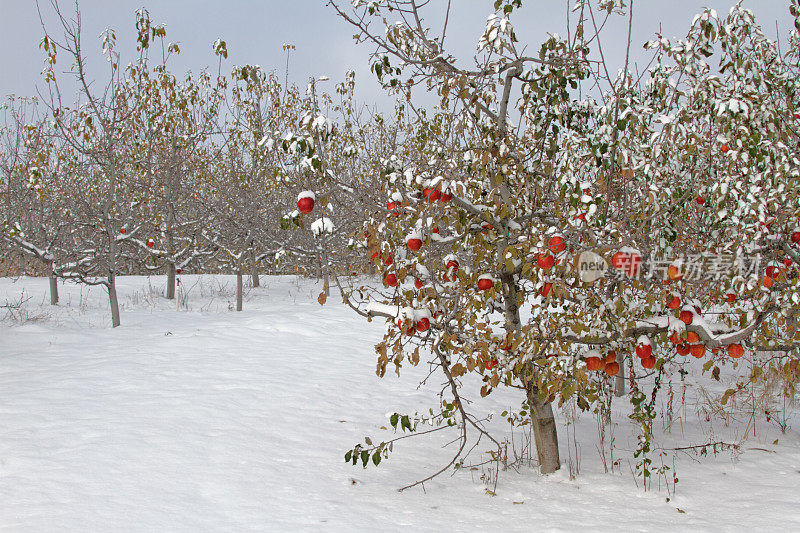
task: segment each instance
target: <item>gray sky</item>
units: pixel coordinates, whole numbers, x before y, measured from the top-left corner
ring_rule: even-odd
[[[179,73],[216,64],[210,44],[219,37],[226,41],[230,55],[222,70],[227,74],[234,64],[259,64],[267,71],[275,70],[283,77],[286,58],[281,46],[288,42],[297,46],[290,59],[290,82],[303,83],[311,76],[326,75],[338,81],[347,69],[355,69],[360,100],[373,102],[379,97],[380,89],[369,73],[367,62],[370,47],[356,46],[352,39],[353,29],[335,15],[323,0],[80,0],[84,45],[92,67],[100,68],[98,35],[106,27],[114,28],[124,64],[132,59],[135,44],[134,13],[138,7],[147,7],[154,22],[167,24],[167,41],[179,41],[182,53],[171,65],[173,72]],[[0,0],[0,90],[0,94],[34,95],[36,85],[41,86],[42,52],[39,48],[42,32],[34,0]],[[634,5],[634,51],[641,52],[641,45],[661,27],[666,37],[683,36],[694,14],[708,4],[721,14],[727,13],[733,2],[726,0],[695,1],[691,0],[637,0]],[[513,20],[518,38],[535,50],[548,32],[564,34],[566,0],[524,0],[524,7]],[[492,0],[452,0],[453,10],[448,31],[448,43],[460,58],[467,60],[473,52],[488,15],[492,10]],[[784,41],[791,26],[787,0],[746,0],[745,5],[752,9],[770,36],[774,38],[777,20]],[[604,34],[604,51],[615,69],[621,65],[624,52],[625,23],[617,19]],[[435,11],[441,13],[446,4],[445,0],[431,0]],[[74,0],[60,0],[63,10],[70,12],[74,9]],[[51,13],[48,0],[40,0],[45,14]]]

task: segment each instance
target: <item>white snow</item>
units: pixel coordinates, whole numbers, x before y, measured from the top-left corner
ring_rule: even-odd
[[[306,190],[299,193],[297,199],[299,201],[304,198],[310,198],[315,201],[316,199],[315,193],[311,191],[307,190]]]
[[[324,233],[334,233],[334,225],[331,219],[327,217],[323,217],[316,220],[311,224],[311,230],[314,235],[320,235]]]
[[[163,278],[118,277],[123,326],[112,330],[103,289],[61,284],[61,305],[48,306],[47,279],[0,279],[0,305],[23,301],[14,320],[7,316],[0,324],[0,531],[477,531],[677,531],[800,530],[797,496],[800,491],[800,420],[784,435],[762,420],[738,453],[670,453],[668,463],[680,479],[672,501],[654,479],[653,490],[645,493],[630,472],[638,439],[627,399],[616,399],[613,410],[614,472],[605,474],[597,448],[597,419],[583,412],[568,427],[564,411],[556,409],[563,469],[544,478],[529,466],[501,472],[495,496],[487,495],[483,467],[437,478],[424,487],[399,493],[395,489],[431,474],[450,459],[452,432],[396,442],[390,459],[365,469],[344,463],[343,454],[368,435],[376,442],[393,437],[386,414],[424,412],[438,405],[441,377],[427,379],[426,355],[418,368],[404,366],[401,377],[376,378],[374,346],[384,334],[384,318],[366,322],[332,296],[323,308],[315,300],[321,285],[291,277],[262,277],[262,288],[247,290],[243,313],[228,310],[235,300],[233,276],[181,276],[180,303],[162,299]],[[737,442],[746,423],[707,421],[699,387],[712,388],[716,382],[695,380],[693,372],[685,379],[687,404],[670,431],[661,417],[654,420],[654,445],[667,448],[721,440]],[[478,381],[464,375],[465,390],[478,414],[520,408],[519,391],[499,390],[481,401]],[[488,424],[498,437],[512,438],[510,427],[497,416]],[[576,465],[575,450],[580,454],[578,477],[570,479],[568,461]],[[474,459],[479,463],[488,447],[481,444]],[[516,444],[528,434],[515,428]],[[687,366],[703,362],[686,358]]]

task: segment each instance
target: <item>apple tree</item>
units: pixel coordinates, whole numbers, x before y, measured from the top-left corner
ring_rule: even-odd
[[[351,7],[332,6],[357,32],[358,40],[373,46],[372,72],[414,118],[395,155],[381,162],[387,209],[382,216],[365,220],[366,242],[383,286],[346,289],[342,295],[360,314],[388,319],[387,335],[378,346],[378,374],[420,361],[420,348],[428,349],[450,387],[436,419],[459,430],[459,448],[449,466],[459,466],[467,449],[468,430],[490,437],[462,398],[468,377],[477,375],[481,397],[502,386],[523,391],[542,473],[551,473],[561,466],[553,405],[573,400],[584,410],[605,401],[605,390],[625,394],[622,374],[627,373],[634,420],[641,428],[638,470],[647,476],[654,403],[664,376],[680,371],[720,373],[718,368],[746,356],[757,369],[773,368],[797,379],[798,246],[794,239],[798,218],[796,90],[797,30],[792,33],[789,52],[782,56],[748,10],[736,5],[725,18],[708,9],[696,17],[684,39],[671,41],[659,36],[647,45],[652,55],[647,68],[635,68],[628,52],[620,69],[607,63],[598,42],[607,17],[623,16],[632,25],[632,12],[626,2],[580,0],[573,7],[566,38],[552,33],[537,49],[521,45],[512,20],[521,0],[496,0],[469,67],[444,47],[447,23],[457,15],[448,8],[438,33],[425,21],[429,4],[412,0],[353,1]],[[368,443],[350,450],[346,459],[380,458],[388,453],[387,443]],[[427,110],[424,90],[437,96],[436,106]],[[727,397],[742,389],[733,383]]]

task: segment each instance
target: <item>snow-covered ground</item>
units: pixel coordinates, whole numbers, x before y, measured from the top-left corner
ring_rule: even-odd
[[[182,277],[188,298],[178,306],[159,297],[163,278],[121,277],[122,326],[112,330],[103,289],[61,284],[61,305],[48,306],[46,279],[0,279],[0,305],[24,302],[0,323],[0,531],[160,531],[415,530],[455,531],[488,530],[553,531],[800,530],[800,419],[785,435],[764,421],[736,454],[729,451],[705,456],[670,451],[666,460],[680,479],[669,503],[665,486],[645,492],[631,472],[636,431],[626,416],[629,403],[622,398],[614,412],[614,455],[621,465],[606,474],[598,452],[597,421],[589,412],[567,427],[564,413],[558,412],[563,469],[544,478],[530,468],[501,471],[495,495],[488,494],[480,468],[443,476],[402,494],[395,489],[429,475],[449,460],[451,449],[443,446],[455,435],[442,433],[398,442],[389,461],[364,469],[344,463],[342,454],[368,435],[377,441],[389,439],[387,412],[413,413],[437,406],[438,378],[416,387],[426,375],[425,364],[377,379],[373,346],[381,339],[383,323],[363,321],[332,296],[323,308],[317,303],[318,285],[291,277],[264,277],[262,287],[248,291],[243,313],[230,312],[235,284],[231,276]],[[684,417],[665,434],[662,419],[656,420],[658,445],[666,447],[740,438],[746,424],[704,419],[695,384],[689,387]],[[499,391],[478,404],[486,412],[518,407],[521,398],[512,391]],[[571,480],[567,460],[579,456],[579,475]],[[506,438],[511,430],[496,418],[491,425]]]

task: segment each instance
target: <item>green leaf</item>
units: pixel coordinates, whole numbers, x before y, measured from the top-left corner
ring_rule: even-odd
[[[367,463],[368,463],[370,455],[368,451],[362,451],[360,455],[364,467],[366,467]]]
[[[352,458],[353,450],[349,450],[345,455],[345,462],[350,462]]]
[[[381,455],[380,451],[376,451],[373,455],[372,457],[372,461],[375,466],[377,466],[380,464],[382,456]]]
[[[391,415],[390,419],[390,423],[392,426],[392,427],[396,429],[399,418],[399,417],[398,413],[395,413]]]

